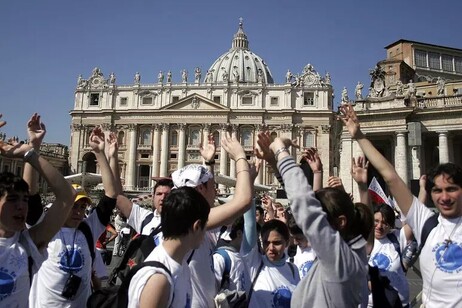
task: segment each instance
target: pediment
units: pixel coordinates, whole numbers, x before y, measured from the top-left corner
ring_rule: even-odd
[[[193,94],[179,100],[178,102],[162,107],[161,110],[176,111],[174,110],[183,111],[187,110],[190,111],[230,111],[230,109],[209,99],[198,94]]]

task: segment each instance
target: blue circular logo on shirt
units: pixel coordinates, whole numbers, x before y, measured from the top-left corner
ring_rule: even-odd
[[[66,272],[76,272],[80,271],[83,267],[84,263],[83,257],[81,251],[76,249],[72,249],[69,251],[65,251],[60,255],[59,266],[60,269]]]
[[[276,289],[272,294],[273,294],[272,307],[279,308],[289,308],[290,306],[291,296],[292,294],[290,290],[285,286],[281,286]]]
[[[374,255],[372,259],[372,265],[377,267],[378,269],[383,270],[388,270],[390,267],[392,262],[389,256],[382,253],[377,253],[379,254]]]
[[[454,242],[449,242],[451,243],[446,243],[438,244],[433,250],[435,253],[436,267],[445,272],[451,273],[459,270],[462,266],[462,248],[458,244]]]
[[[312,260],[308,261],[302,264],[301,269],[302,277],[305,277],[307,273],[310,269],[314,262],[315,261]]]
[[[14,291],[15,287],[15,278],[14,274],[12,274],[8,273],[5,269],[1,268],[0,271],[0,300],[1,300],[9,296]]]

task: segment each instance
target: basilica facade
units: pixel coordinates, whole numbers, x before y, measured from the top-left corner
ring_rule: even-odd
[[[323,158],[323,167],[326,174],[332,173],[334,166],[334,153],[333,130],[335,116],[333,112],[333,91],[328,73],[322,77],[312,65],[308,64],[297,73],[287,72],[284,83],[276,84],[267,63],[258,55],[252,52],[241,21],[232,39],[232,47],[216,59],[206,71],[196,66],[191,75],[184,69],[178,81],[174,80],[171,72],[159,72],[156,83],[142,83],[142,76],[135,72],[132,84],[119,85],[113,72],[106,77],[99,68],[95,68],[88,78],[79,77],[75,93],[74,107],[70,113],[72,119],[71,128],[70,163],[73,172],[99,172],[88,142],[91,129],[100,124],[106,132],[113,131],[118,134],[120,167],[125,189],[146,189],[152,186],[152,178],[168,176],[175,170],[189,164],[203,162],[199,152],[201,143],[207,140],[207,136],[212,135],[217,146],[215,173],[235,177],[235,166],[220,145],[221,136],[227,131],[236,132],[249,160],[252,156],[258,132],[268,129],[273,136],[282,136],[297,140],[302,147],[316,147]],[[273,171],[265,165],[256,182],[264,185],[277,186]],[[300,154],[293,152],[294,157],[298,159]]]

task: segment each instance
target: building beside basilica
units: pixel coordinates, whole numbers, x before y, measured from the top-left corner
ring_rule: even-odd
[[[87,142],[91,131],[97,125],[101,125],[104,130],[118,132],[121,174],[126,189],[146,188],[152,186],[151,177],[169,176],[175,170],[190,163],[203,163],[199,151],[200,145],[211,133],[217,146],[215,171],[223,175],[235,177],[235,166],[220,146],[221,135],[227,131],[236,131],[249,159],[252,155],[257,133],[266,128],[275,136],[283,136],[298,140],[301,146],[317,147],[323,158],[323,165],[326,175],[333,170],[333,143],[331,137],[331,129],[334,123],[332,88],[329,75],[321,76],[310,63],[299,74],[293,74],[288,70],[284,84],[276,84],[267,63],[261,57],[250,50],[248,40],[241,21],[233,39],[231,49],[218,57],[204,74],[201,68],[196,67],[191,77],[185,69],[177,82],[170,72],[159,72],[157,83],[142,83],[140,73],[135,74],[133,84],[119,86],[113,73],[107,77],[96,67],[88,79],[80,77],[76,88],[71,128],[70,163],[74,172],[98,172],[94,157]],[[276,184],[272,170],[265,165],[256,182],[266,185]]]
[[[360,90],[363,86],[358,83],[355,104],[363,132],[386,158],[394,165],[402,179],[409,184],[414,192],[418,192],[418,178],[440,163],[453,162],[462,166],[462,50],[453,48],[405,40],[400,40],[385,47],[387,54],[387,59],[378,62],[374,70],[370,71],[371,79],[368,96],[363,98]],[[352,158],[362,154],[356,142],[350,138],[348,131],[341,132],[340,175],[347,191],[354,191],[357,196],[357,188],[351,177],[349,168]],[[377,176],[376,172],[372,167],[368,177]]]

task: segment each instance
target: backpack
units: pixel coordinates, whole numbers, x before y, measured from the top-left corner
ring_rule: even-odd
[[[167,267],[163,264],[157,261],[150,261],[134,266],[128,273],[125,277],[125,279],[120,286],[112,286],[100,289],[96,291],[91,294],[87,301],[87,308],[126,308],[128,305],[128,291],[131,280],[136,273],[142,268],[146,266],[156,267],[164,269],[170,277],[172,277],[171,273]]]
[[[247,298],[245,291],[229,290],[230,279],[231,261],[227,249],[234,250],[232,247],[228,247],[222,246],[215,251],[215,253],[220,255],[224,258],[225,265],[222,278],[220,285],[220,288],[217,294],[219,301],[226,301],[228,305],[227,306],[231,308],[243,308],[248,307],[248,303]]]
[[[156,246],[154,239],[155,235],[156,235],[162,231],[160,224],[159,226],[152,230],[150,234],[146,235],[141,234],[135,238],[130,241],[126,250],[122,258],[117,266],[113,270],[110,275],[108,279],[108,284],[112,286],[119,284],[124,281],[131,269],[135,266],[142,263],[153,250]],[[152,213],[143,220],[142,225],[140,230],[142,231],[145,226],[152,220],[153,216]]]
[[[374,307],[391,308],[403,308],[402,303],[399,297],[398,291],[393,288],[390,284],[389,279],[385,276],[380,276],[378,267],[368,265],[369,280],[371,284],[371,290],[374,306]]]
[[[402,268],[405,274],[407,272],[407,268],[404,266],[402,253],[400,248],[400,244],[396,236],[392,233],[388,233],[386,236],[390,241],[393,244],[394,248],[397,252],[400,258],[400,263]]]

